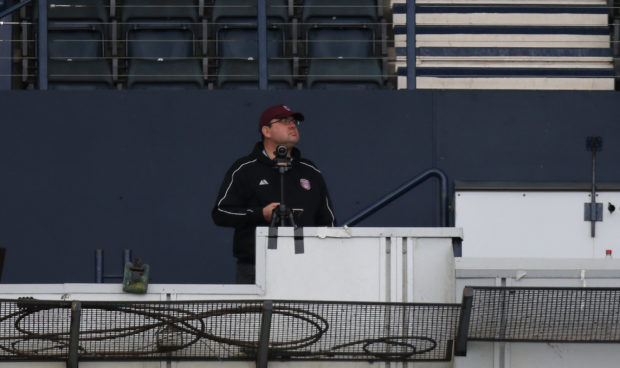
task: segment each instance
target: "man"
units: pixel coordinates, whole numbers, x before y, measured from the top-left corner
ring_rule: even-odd
[[[269,107],[261,116],[259,122],[259,131],[262,136],[262,141],[257,143],[250,154],[237,160],[228,171],[221,186],[212,214],[214,222],[220,226],[234,227],[233,253],[237,260],[237,268],[236,279],[237,283],[254,283],[255,265],[255,227],[270,225],[274,209],[280,204],[280,174],[277,167],[275,150],[279,146],[286,146],[290,168],[284,175],[285,204],[287,208],[304,210],[294,219],[298,226],[335,226],[336,220],[325,182],[320,172],[312,162],[301,157],[300,152],[295,146],[300,140],[298,125],[305,119],[301,113],[291,111],[285,104]]]

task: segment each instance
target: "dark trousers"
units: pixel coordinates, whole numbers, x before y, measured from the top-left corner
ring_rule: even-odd
[[[255,264],[237,260],[236,273],[236,284],[255,284]]]

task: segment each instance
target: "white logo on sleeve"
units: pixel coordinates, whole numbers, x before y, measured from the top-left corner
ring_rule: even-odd
[[[269,185],[268,181],[264,179],[263,179],[259,182],[259,186]]]

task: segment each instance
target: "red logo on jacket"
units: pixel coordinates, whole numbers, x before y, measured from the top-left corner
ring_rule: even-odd
[[[302,178],[301,180],[300,178],[300,183],[301,187],[305,189],[306,190],[310,190],[311,188],[311,184],[309,180]]]

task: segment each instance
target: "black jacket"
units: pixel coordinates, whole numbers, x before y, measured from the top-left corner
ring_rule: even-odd
[[[233,255],[243,262],[255,262],[255,227],[260,226],[270,226],[263,216],[262,209],[267,205],[274,202],[280,202],[280,173],[275,167],[275,162],[265,155],[263,143],[258,141],[251,154],[236,161],[228,171],[222,184],[212,212],[213,219],[216,225],[234,227]],[[298,148],[291,151],[292,167],[285,174],[285,203],[289,208],[303,209],[303,213],[295,219],[298,226],[335,226],[336,222],[331,200],[321,173],[311,161],[301,158]]]

